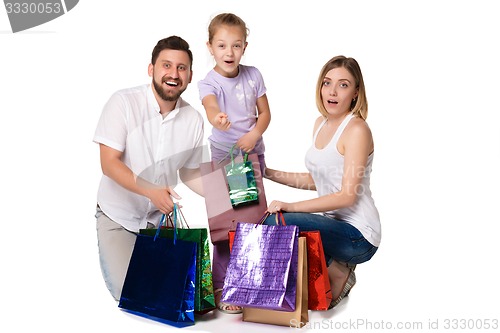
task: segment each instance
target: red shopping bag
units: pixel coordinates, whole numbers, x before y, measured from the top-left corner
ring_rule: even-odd
[[[319,231],[307,231],[299,233],[299,237],[305,237],[307,246],[308,279],[308,309],[313,310],[327,310],[332,300],[332,295],[331,286],[328,274],[321,237]]]

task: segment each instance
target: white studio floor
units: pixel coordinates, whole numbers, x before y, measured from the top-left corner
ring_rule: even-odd
[[[142,327],[147,330],[155,328],[161,328],[169,330],[183,330],[193,332],[218,332],[224,330],[231,332],[254,332],[264,330],[267,332],[283,332],[291,329],[288,327],[247,322],[242,322],[242,315],[234,315],[221,313],[217,310],[202,316],[196,316],[196,322],[194,326],[181,328],[170,327],[165,324],[153,322],[150,320],[117,310],[119,312],[118,316],[123,317],[119,320],[122,322],[129,322],[130,325],[135,325]],[[309,324],[301,330],[307,330],[312,329],[317,330],[321,330],[329,328],[335,329],[335,325],[340,325],[339,320],[346,315],[341,315],[349,309],[349,301],[347,297],[345,302],[337,308],[329,311],[309,311]],[[292,322],[290,327],[295,327],[296,323]]]
[[[128,313],[118,308],[115,303],[103,288],[100,289],[105,294],[100,305],[101,310],[107,313],[104,320],[103,325],[110,328],[128,332],[137,332],[138,330],[150,332],[166,332],[182,330],[193,332],[219,332],[223,331],[240,333],[260,331],[264,329],[267,332],[284,332],[289,330],[297,324],[293,321],[290,327],[244,322],[242,320],[242,315],[226,314],[216,310],[204,315],[197,315],[195,318],[196,322],[194,326],[179,328]],[[361,299],[357,294],[357,291],[364,289],[361,281],[352,291],[350,296],[348,297],[334,309],[326,311],[308,311],[309,319],[309,323],[301,331],[307,331],[311,330],[318,331],[347,328],[356,326],[359,329],[367,324],[352,316],[357,315],[361,317],[359,313],[364,307],[354,303]]]

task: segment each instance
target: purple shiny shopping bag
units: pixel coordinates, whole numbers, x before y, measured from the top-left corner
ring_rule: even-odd
[[[234,241],[226,274],[221,300],[235,305],[266,309],[289,311],[295,311],[298,256],[298,227],[293,225],[287,226],[278,225],[274,226],[257,224],[237,223]]]

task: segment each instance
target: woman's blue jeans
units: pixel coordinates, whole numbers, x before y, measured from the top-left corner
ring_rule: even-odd
[[[319,214],[303,213],[283,213],[286,225],[297,225],[300,231],[311,231],[318,230],[321,236],[327,265],[330,265],[333,260],[345,263],[349,265],[354,265],[368,261],[374,255],[378,248],[374,246],[364,238],[358,229],[346,222],[327,217]],[[272,214],[263,222],[268,225],[276,225],[276,215]]]

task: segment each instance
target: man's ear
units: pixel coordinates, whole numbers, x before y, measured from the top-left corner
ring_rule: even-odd
[[[153,64],[149,64],[148,69],[148,74],[151,78],[153,75],[153,71],[154,67]]]

